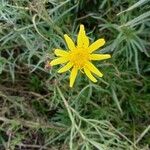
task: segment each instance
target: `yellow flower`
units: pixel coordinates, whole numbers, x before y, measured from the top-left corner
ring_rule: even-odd
[[[93,60],[102,60],[107,59],[111,57],[111,55],[107,54],[93,54],[93,52],[101,47],[105,44],[105,40],[102,38],[99,39],[93,43],[94,44],[89,45],[89,39],[86,35],[84,27],[84,25],[80,25],[80,28],[77,39],[77,46],[75,46],[75,45],[71,38],[66,34],[64,36],[66,42],[69,50],[67,51],[60,49],[55,49],[55,54],[59,57],[55,59],[50,62],[51,67],[52,66],[64,63],[68,63],[66,65],[61,68],[58,72],[58,73],[62,73],[67,71],[71,69],[72,67],[70,78],[70,87],[72,87],[75,81],[77,74],[79,70],[83,70],[87,77],[94,82],[97,82],[96,78],[91,74],[93,73],[101,78],[104,75],[90,62]]]

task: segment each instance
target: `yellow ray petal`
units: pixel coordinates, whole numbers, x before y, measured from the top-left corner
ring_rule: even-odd
[[[55,59],[50,62],[51,67],[52,66],[64,63],[68,62],[70,60],[66,57],[60,57],[56,59]]]
[[[55,49],[54,53],[55,53],[56,56],[67,56],[69,53],[67,51],[60,49]]]
[[[100,39],[99,39],[92,44],[90,45],[88,49],[90,53],[91,53],[101,47],[105,44],[105,40],[102,38]]]
[[[75,45],[72,39],[66,34],[65,33],[64,37],[68,47],[70,50],[74,50],[75,49]]]
[[[90,71],[94,73],[100,77],[104,76],[103,75],[92,63],[88,62],[87,61],[86,66]]]
[[[70,87],[72,87],[75,81],[77,75],[78,69],[79,68],[74,67],[71,72],[70,79]]]
[[[98,82],[97,81],[93,75],[91,73],[86,67],[84,67],[84,71],[88,78],[94,82]]]
[[[85,28],[84,30],[84,25],[80,25],[80,28],[79,33],[77,39],[77,45],[78,47],[82,47],[87,48],[89,45],[89,39],[86,35]]]
[[[58,71],[58,73],[62,73],[65,72],[70,69],[73,65],[73,63],[69,62],[67,64]]]
[[[106,59],[111,58],[111,55],[107,54],[91,54],[90,57],[91,60],[102,60]]]

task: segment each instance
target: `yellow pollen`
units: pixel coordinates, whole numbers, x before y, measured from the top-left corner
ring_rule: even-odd
[[[86,49],[81,49],[77,48],[72,51],[70,51],[70,59],[69,57],[70,61],[71,62],[75,65],[73,66],[77,67],[78,69],[82,69],[86,63],[88,60],[89,62],[90,56],[90,55]]]

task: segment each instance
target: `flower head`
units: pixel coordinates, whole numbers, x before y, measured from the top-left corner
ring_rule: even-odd
[[[72,67],[70,78],[70,87],[72,87],[75,81],[77,74],[79,70],[83,70],[87,77],[94,82],[97,82],[96,78],[91,74],[93,73],[101,78],[103,75],[91,62],[91,61],[96,60],[102,60],[107,59],[111,57],[111,55],[107,54],[93,54],[93,52],[101,47],[105,44],[105,40],[102,38],[99,39],[93,43],[94,44],[89,45],[89,39],[86,35],[84,27],[84,25],[80,25],[80,29],[77,38],[77,45],[75,45],[72,39],[66,34],[64,36],[66,42],[69,50],[66,51],[61,49],[55,49],[55,54],[59,57],[55,59],[50,62],[51,67],[52,66],[64,63],[66,63],[66,65],[61,68],[58,72],[61,73],[65,72],[71,69]]]

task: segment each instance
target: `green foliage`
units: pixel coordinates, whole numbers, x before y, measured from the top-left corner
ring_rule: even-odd
[[[149,59],[150,55],[150,33],[150,11],[149,0],[124,0],[126,1],[116,0],[112,1],[108,0],[99,1],[93,0],[83,1],[85,0],[31,0],[1,0],[0,3],[0,104],[0,149],[41,149],[90,150],[98,149],[103,150],[149,150],[150,140],[149,134],[150,130],[149,120],[150,112],[150,63]],[[44,68],[45,63],[51,60],[55,57],[53,52],[55,48],[67,49],[63,38],[63,34],[67,33],[75,39],[78,28],[81,23],[85,25],[88,34],[90,38],[91,42],[100,37],[106,38],[106,46],[98,53],[110,53],[112,58],[97,64],[104,74],[103,78],[98,79],[98,83],[95,84],[84,78],[82,72],[78,77],[76,82],[73,88],[69,88],[68,82],[69,72],[62,74],[57,73],[58,67]]]

